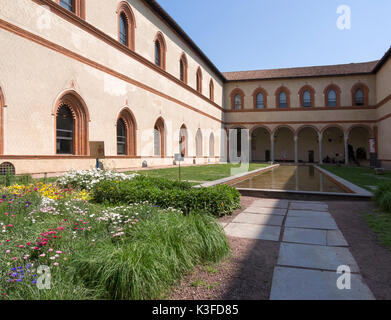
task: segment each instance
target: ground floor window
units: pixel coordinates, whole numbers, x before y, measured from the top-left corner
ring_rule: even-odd
[[[72,113],[70,109],[67,105],[62,105],[58,111],[56,121],[57,125],[56,129],[57,137],[56,150],[57,148],[57,154],[73,154],[74,148],[74,119]]]

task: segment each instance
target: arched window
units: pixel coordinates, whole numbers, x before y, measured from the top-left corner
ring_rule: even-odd
[[[337,105],[337,95],[335,91],[336,90],[330,89],[332,90],[329,90],[327,98],[327,106],[332,107],[336,107]]]
[[[78,16],[83,19],[85,19],[85,0],[56,0],[59,5],[65,9],[70,11],[77,15]]]
[[[202,72],[200,68],[200,66],[197,71],[196,78],[196,90],[200,93],[202,94]]]
[[[234,109],[237,110],[241,110],[242,108],[242,99],[240,95],[238,94],[236,94],[234,100]]]
[[[354,85],[351,91],[352,91],[352,102],[353,106],[368,106],[368,97],[369,91],[368,86],[362,83],[356,83],[358,84]]]
[[[264,109],[265,107],[264,95],[262,93],[258,93],[256,97],[256,109]]]
[[[262,88],[257,88],[253,93],[253,105],[255,109],[266,109],[267,107],[267,92]]]
[[[363,93],[362,89],[357,89],[355,93],[355,105],[360,106],[364,105],[364,91]]]
[[[313,107],[315,102],[315,91],[313,87],[309,85],[305,85],[305,86],[301,88],[299,92],[300,102],[301,107]]]
[[[117,154],[120,155],[126,155],[127,153],[127,129],[124,121],[121,117],[117,122]]]
[[[187,73],[188,65],[186,55],[183,53],[182,55],[179,64],[180,62],[179,68],[180,66],[180,80],[186,84],[187,84],[187,77],[188,79]]]
[[[56,137],[57,141],[56,146],[56,154],[74,154],[74,120],[72,112],[67,104],[63,104],[59,109],[57,113],[56,122]]]
[[[339,107],[340,105],[341,98],[340,97],[341,91],[340,89],[337,85],[333,84],[331,85],[330,85],[324,90],[325,102],[325,106],[328,107]]]
[[[74,0],[60,0],[60,5],[64,8],[70,11],[74,12],[75,10]]]
[[[202,157],[203,155],[202,135],[202,133],[200,129],[197,130],[196,139],[196,157]]]
[[[121,13],[119,19],[119,39],[120,43],[126,46],[130,45],[129,44],[128,25],[127,19],[125,15],[125,13]]]
[[[117,10],[118,16],[118,39],[120,43],[126,46],[132,50],[135,50],[135,29],[136,25],[135,22],[135,18],[132,9],[126,1],[122,1],[119,5]]]
[[[237,88],[233,90],[230,95],[231,101],[231,109],[234,110],[240,110],[244,109],[244,93],[241,89]]]
[[[133,115],[129,109],[125,107],[120,113],[117,119],[116,128],[117,126],[117,154],[120,155],[132,156],[136,156],[137,151],[136,150],[136,135],[137,127],[135,119]]]
[[[303,107],[311,107],[312,105],[312,101],[310,92],[307,90],[303,92]]]
[[[276,90],[276,104],[277,108],[285,109],[290,107],[290,92],[286,87],[282,86]]]
[[[160,67],[161,65],[161,49],[159,41],[156,41],[155,44],[155,64]]]
[[[159,118],[156,123],[154,127],[154,156],[159,157],[164,157],[165,155],[165,130],[164,121],[160,118]]]
[[[287,96],[285,92],[281,92],[279,96],[279,108],[286,108],[288,107],[287,102]]]
[[[161,32],[158,32],[155,38],[154,46],[155,54],[155,64],[164,70],[165,70],[166,66],[166,46],[164,38]]]
[[[209,89],[209,97],[211,101],[214,101],[214,85],[213,80],[210,80]]]
[[[180,128],[179,143],[179,151],[182,157],[183,157],[187,156],[187,149],[188,141],[187,129],[185,125],[182,125],[181,130]]]
[[[210,158],[214,158],[215,157],[215,153],[214,138],[214,134],[212,133],[210,134],[209,143],[209,156]]]
[[[75,91],[71,91],[63,95],[63,96],[57,101],[54,114],[56,115],[56,153],[59,154],[88,155],[89,151],[88,139],[88,130],[89,114],[86,105],[80,96]]]

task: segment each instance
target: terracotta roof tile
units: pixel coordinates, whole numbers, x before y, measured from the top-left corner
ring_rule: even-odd
[[[371,73],[374,69],[379,61],[371,61],[373,62],[357,63],[339,65],[321,66],[276,69],[260,70],[249,71],[229,72],[222,73],[228,81],[259,80],[273,79],[290,78],[315,77],[324,76],[336,76]]]

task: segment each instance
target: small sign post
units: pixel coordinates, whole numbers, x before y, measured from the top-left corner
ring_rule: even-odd
[[[100,167],[100,159],[103,159],[105,156],[105,151],[104,142],[90,141],[90,155],[96,159],[96,168],[99,169]]]
[[[182,154],[178,153],[179,154],[175,154],[175,161],[178,162],[179,166],[179,181],[181,181],[181,162],[184,161],[184,156],[183,158]]]

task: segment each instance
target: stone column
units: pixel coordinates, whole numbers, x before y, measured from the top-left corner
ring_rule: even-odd
[[[348,165],[349,163],[349,152],[348,143],[349,135],[348,133],[344,133],[344,141],[345,157],[345,165]]]
[[[323,163],[323,157],[322,146],[323,134],[321,131],[318,135],[319,143],[319,164],[322,165]]]
[[[294,144],[295,158],[295,162],[297,165],[299,161],[298,160],[298,137],[296,134],[294,137]]]
[[[273,132],[271,135],[271,162],[274,163],[275,158],[274,153],[275,149],[274,151],[275,147],[274,134]]]

